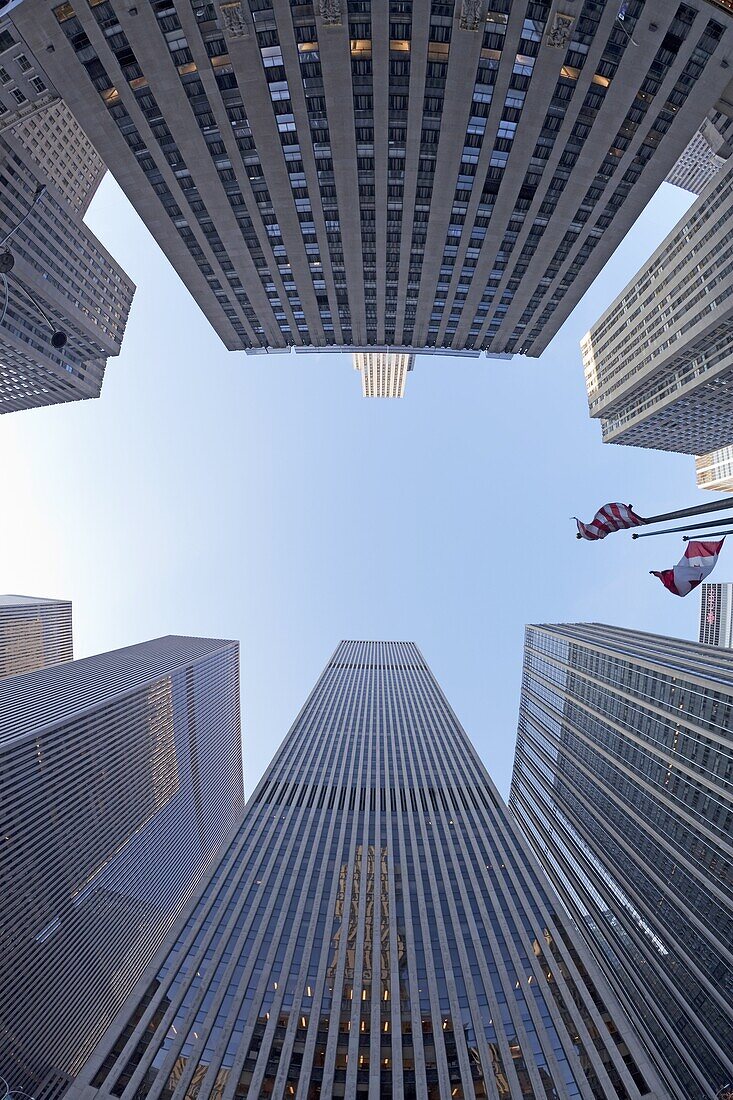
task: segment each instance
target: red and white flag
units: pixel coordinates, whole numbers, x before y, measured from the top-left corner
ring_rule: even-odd
[[[578,529],[579,537],[589,540],[599,540],[605,538],[609,533],[645,524],[646,520],[635,514],[631,506],[619,503],[609,503],[599,509],[590,523],[585,524],[575,517]]]
[[[716,564],[725,539],[710,542],[692,541],[688,543],[683,557],[674,568],[661,571],[651,571],[653,575],[657,576],[669,591],[678,596],[685,596],[700,584],[712,571]]]

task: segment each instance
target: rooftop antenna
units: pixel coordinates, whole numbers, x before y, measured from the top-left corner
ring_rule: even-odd
[[[66,332],[57,328],[35,296],[16,275],[12,274],[15,263],[15,259],[7,244],[29,218],[33,210],[47,191],[46,184],[38,183],[31,204],[25,214],[10,231],[6,233],[0,241],[0,246],[3,250],[0,254],[0,275],[3,291],[3,304],[0,316],[0,324],[4,323],[9,303],[9,281],[21,291],[34,308],[36,312],[51,331],[51,344],[54,349],[61,350],[66,346],[68,339]]]

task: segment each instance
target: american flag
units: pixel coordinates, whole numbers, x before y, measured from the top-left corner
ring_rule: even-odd
[[[599,509],[590,523],[585,524],[575,517],[578,529],[578,537],[593,541],[605,538],[609,533],[645,524],[646,520],[634,513],[632,506],[619,503],[609,503]]]

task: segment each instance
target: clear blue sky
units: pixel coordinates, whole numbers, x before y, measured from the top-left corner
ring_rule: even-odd
[[[418,357],[403,401],[364,401],[349,355],[254,356],[226,352],[111,178],[107,177],[87,216],[92,228],[138,285],[121,357],[109,361],[101,399],[6,415],[0,421],[3,534],[0,544],[0,591],[73,599],[76,657],[170,633],[236,638],[241,642],[245,778],[249,794],[340,638],[410,639],[417,642],[503,793],[509,792],[525,623],[594,620],[693,638],[699,598],[675,599],[647,570],[674,565],[682,550],[681,535],[635,542],[623,533],[598,544],[576,542],[571,515],[589,520],[600,504],[619,499],[648,514],[704,499],[696,489],[690,457],[601,445],[599,426],[588,419],[578,341],[690,204],[691,196],[666,184],[540,361]],[[716,579],[733,575],[723,557]]]

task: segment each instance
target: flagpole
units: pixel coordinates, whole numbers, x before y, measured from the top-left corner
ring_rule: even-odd
[[[733,508],[733,497],[729,497],[722,500],[718,500],[692,507],[644,518],[644,524],[650,524],[671,520],[686,518],[691,516],[704,514]]]
[[[726,531],[701,534],[697,534],[689,536],[683,536],[683,541],[695,541],[705,539],[709,537],[712,538],[719,539],[733,533],[733,528]]]
[[[703,525],[706,528],[724,526],[731,523],[730,516],[729,518],[708,521],[704,524],[699,521],[693,524],[676,527],[668,528],[651,532],[640,533],[636,532],[632,533],[632,538],[635,539],[685,531],[699,530]]]

